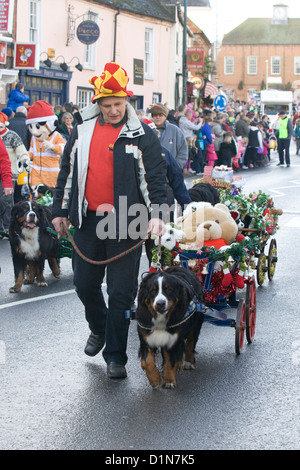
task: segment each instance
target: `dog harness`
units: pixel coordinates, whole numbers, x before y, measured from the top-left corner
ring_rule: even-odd
[[[194,299],[190,304],[183,318],[180,322],[177,323],[172,325],[167,324],[167,329],[171,329],[179,326],[184,323],[188,320],[197,312],[204,313],[204,307],[202,303],[198,303],[196,299]],[[145,324],[138,322],[137,325],[143,329],[148,330],[150,331],[153,330],[153,326],[151,327]]]

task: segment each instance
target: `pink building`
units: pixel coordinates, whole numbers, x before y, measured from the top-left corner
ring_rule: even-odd
[[[182,74],[182,25],[178,20],[180,6],[166,6],[167,2],[147,1],[143,0],[122,2],[122,7],[118,9],[119,1],[81,0],[23,0],[16,2],[9,0],[14,9],[13,26],[11,32],[0,34],[0,40],[7,41],[10,60],[5,66],[0,65],[0,69],[11,67],[13,78],[22,81],[25,86],[25,93],[30,95],[30,104],[42,98],[54,105],[70,101],[83,107],[88,104],[93,94],[93,89],[89,82],[90,78],[101,73],[106,62],[116,61],[126,69],[130,78],[129,87],[135,92],[131,103],[137,108],[145,109],[154,102],[161,101],[173,108],[178,104],[178,91]],[[36,60],[34,69],[21,68],[16,70],[13,65],[13,52],[12,43],[36,44]],[[0,104],[4,107],[11,85],[7,80],[4,92],[0,93]]]

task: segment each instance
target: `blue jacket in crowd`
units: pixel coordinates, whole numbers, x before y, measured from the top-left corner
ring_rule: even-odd
[[[23,105],[23,103],[27,101],[29,102],[30,97],[29,96],[24,94],[20,91],[17,89],[15,89],[11,91],[8,96],[9,99],[8,100],[7,107],[9,107],[15,112],[18,107]]]

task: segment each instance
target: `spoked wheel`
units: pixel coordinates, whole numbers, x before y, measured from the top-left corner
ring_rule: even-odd
[[[256,317],[256,288],[254,275],[247,281],[246,296],[246,337],[249,344],[253,342],[254,337],[255,333]]]
[[[238,356],[241,352],[243,346],[244,338],[245,327],[246,315],[246,305],[244,300],[240,298],[237,310],[236,322],[235,327],[235,351]]]
[[[265,280],[266,272],[268,271],[267,262],[267,258],[264,253],[261,253],[258,258],[256,269],[257,281],[260,286],[262,286]]]
[[[275,239],[272,239],[270,243],[268,255],[268,277],[270,281],[272,280],[275,272],[277,260],[278,259],[277,254],[277,244]]]

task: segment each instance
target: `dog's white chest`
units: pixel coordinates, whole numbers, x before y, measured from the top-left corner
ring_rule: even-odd
[[[25,237],[24,239],[20,238],[20,247],[25,256],[25,258],[29,260],[34,259],[36,259],[39,255],[39,238],[38,240],[39,231],[38,227],[35,228],[31,230],[29,229],[23,229],[23,234]]]
[[[168,332],[165,330],[159,329],[155,329],[147,338],[147,342],[151,349],[152,348],[162,348],[166,347],[167,349],[171,349],[172,347],[176,342],[178,337],[177,333],[172,334]]]

